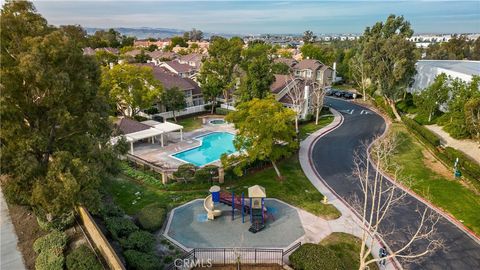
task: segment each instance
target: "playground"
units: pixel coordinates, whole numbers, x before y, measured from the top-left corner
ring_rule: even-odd
[[[226,191],[220,191],[220,187],[214,186],[210,190],[210,194],[204,199],[197,199],[174,209],[170,215],[164,235],[177,244],[186,249],[220,247],[286,248],[298,241],[305,233],[297,209],[277,199],[266,198],[265,190],[259,186],[249,187],[249,194],[236,194]]]

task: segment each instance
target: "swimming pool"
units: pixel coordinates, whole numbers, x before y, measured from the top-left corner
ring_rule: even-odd
[[[197,166],[203,166],[212,162],[219,160],[222,154],[231,154],[236,152],[233,142],[235,135],[227,132],[214,132],[203,136],[194,138],[201,141],[201,145],[197,147],[181,152],[177,153],[172,156],[188,163],[191,163]]]

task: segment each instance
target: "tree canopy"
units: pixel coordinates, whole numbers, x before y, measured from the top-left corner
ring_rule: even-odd
[[[232,38],[229,40],[222,37],[214,37],[210,45],[208,51],[209,55],[207,59],[204,61],[198,76],[198,81],[200,82],[202,89],[202,93],[205,99],[215,103],[216,98],[223,93],[224,97],[228,100],[229,92],[235,85],[236,81],[235,72],[235,68],[240,62],[240,58],[243,42],[240,38]]]
[[[420,115],[424,115],[428,117],[428,122],[431,122],[434,115],[439,110],[440,106],[445,104],[447,102],[449,93],[448,82],[448,77],[443,73],[436,77],[434,82],[420,93],[414,96],[414,102],[417,108]]]
[[[395,107],[395,101],[404,94],[415,73],[415,64],[416,60],[415,47],[414,43],[406,39],[412,36],[413,32],[411,28],[410,23],[401,16],[390,15],[385,22],[378,22],[371,27],[367,27],[363,35],[360,39],[359,45],[362,51],[364,58],[367,63],[366,67],[373,84],[376,85],[377,90],[386,100],[390,105],[395,114],[397,119],[400,119]]]
[[[152,68],[147,66],[142,66],[131,64],[122,64],[111,67],[113,68],[104,67],[102,71],[102,82],[101,86],[105,92],[109,92],[111,102],[115,104],[118,112],[125,116],[132,117],[136,115],[142,109],[150,107],[154,102],[159,101],[162,91],[162,87],[160,82],[154,78]]]
[[[112,126],[108,118],[107,93],[99,91],[100,71],[94,58],[84,56],[81,45],[65,29],[48,26],[47,21],[37,13],[32,3],[23,1],[6,1],[1,12],[1,54],[2,64],[0,70],[2,95],[0,99],[0,116],[2,120],[1,144],[2,160],[1,165],[2,173],[9,174],[9,180],[5,183],[4,190],[7,199],[33,207],[41,218],[58,216],[72,210],[75,205],[82,204],[93,210],[97,209],[100,195],[98,191],[100,181],[115,171],[117,149],[112,148],[109,141],[112,133]]]
[[[236,149],[240,151],[245,151],[245,155],[241,155],[240,160],[242,160],[241,164],[236,164],[234,169],[237,174],[241,174],[242,167],[247,163],[259,160],[270,160],[280,178],[281,174],[275,162],[282,157],[290,154],[298,148],[298,144],[295,138],[295,132],[293,124],[295,116],[295,112],[285,107],[271,96],[268,97],[263,99],[255,98],[249,101],[241,103],[236,107],[236,111],[230,112],[226,117],[227,121],[233,123],[238,131],[234,143]]]
[[[162,103],[167,109],[167,111],[172,111],[172,112],[175,122],[178,120],[176,120],[175,111],[177,111],[186,108],[185,96],[184,92],[177,87],[172,87],[174,88],[166,89],[163,93],[161,99]]]

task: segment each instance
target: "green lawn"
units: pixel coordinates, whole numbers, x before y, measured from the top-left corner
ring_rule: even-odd
[[[330,116],[325,116],[319,119],[319,121],[318,125],[315,125],[315,121],[304,124],[299,126],[299,136],[301,140],[303,140],[309,136],[309,135],[322,128],[329,124],[333,121],[334,117],[329,115]]]
[[[345,266],[345,269],[358,269],[359,265],[359,256],[361,244],[361,239],[358,238],[350,234],[338,232],[334,232],[321,241],[320,244],[329,248],[333,250],[335,253],[342,261]],[[377,263],[369,264],[370,270],[374,270],[379,269]],[[373,257],[371,254],[368,259],[372,259]],[[371,252],[376,252],[375,250]]]
[[[475,233],[480,234],[480,217],[479,213],[480,201],[480,196],[473,191],[463,185],[457,180],[452,180],[435,172],[424,163],[424,157],[422,153],[424,147],[417,141],[415,137],[408,132],[405,127],[400,124],[393,124],[391,132],[396,132],[399,137],[400,143],[395,154],[391,160],[400,165],[402,169],[400,173],[400,180],[410,179],[411,189],[437,206],[452,214],[458,220],[463,221],[463,224],[472,229]]]
[[[181,119],[178,120],[177,124],[181,125],[184,127],[183,131],[186,132],[192,131],[196,129],[198,129],[202,127],[202,119],[198,116],[192,116],[194,117],[190,117]]]
[[[126,176],[121,175],[113,180],[106,180],[106,189],[113,198],[116,204],[120,206],[127,214],[134,215],[140,211],[144,207],[153,203],[158,203],[167,209],[173,208],[179,205],[194,199],[205,197],[208,193],[208,189],[201,191],[170,191],[162,190],[152,185],[140,182]]]
[[[276,198],[301,208],[309,212],[327,219],[334,219],[339,217],[340,213],[336,208],[331,205],[322,204],[323,195],[315,188],[304,174],[299,162],[297,154],[279,163],[279,169],[283,177],[282,181],[278,180],[275,172],[273,168],[269,168],[259,172],[230,181],[226,184],[233,186],[236,193],[239,194],[243,191],[247,193],[247,187],[257,184],[265,187],[266,191],[268,197]]]

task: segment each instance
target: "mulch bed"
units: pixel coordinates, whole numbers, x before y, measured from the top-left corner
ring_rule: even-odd
[[[15,229],[18,239],[18,248],[22,254],[26,268],[33,270],[35,269],[35,260],[37,256],[33,249],[33,244],[36,239],[46,234],[38,225],[35,214],[27,208],[28,207],[9,204],[8,206],[10,214],[11,219]]]

